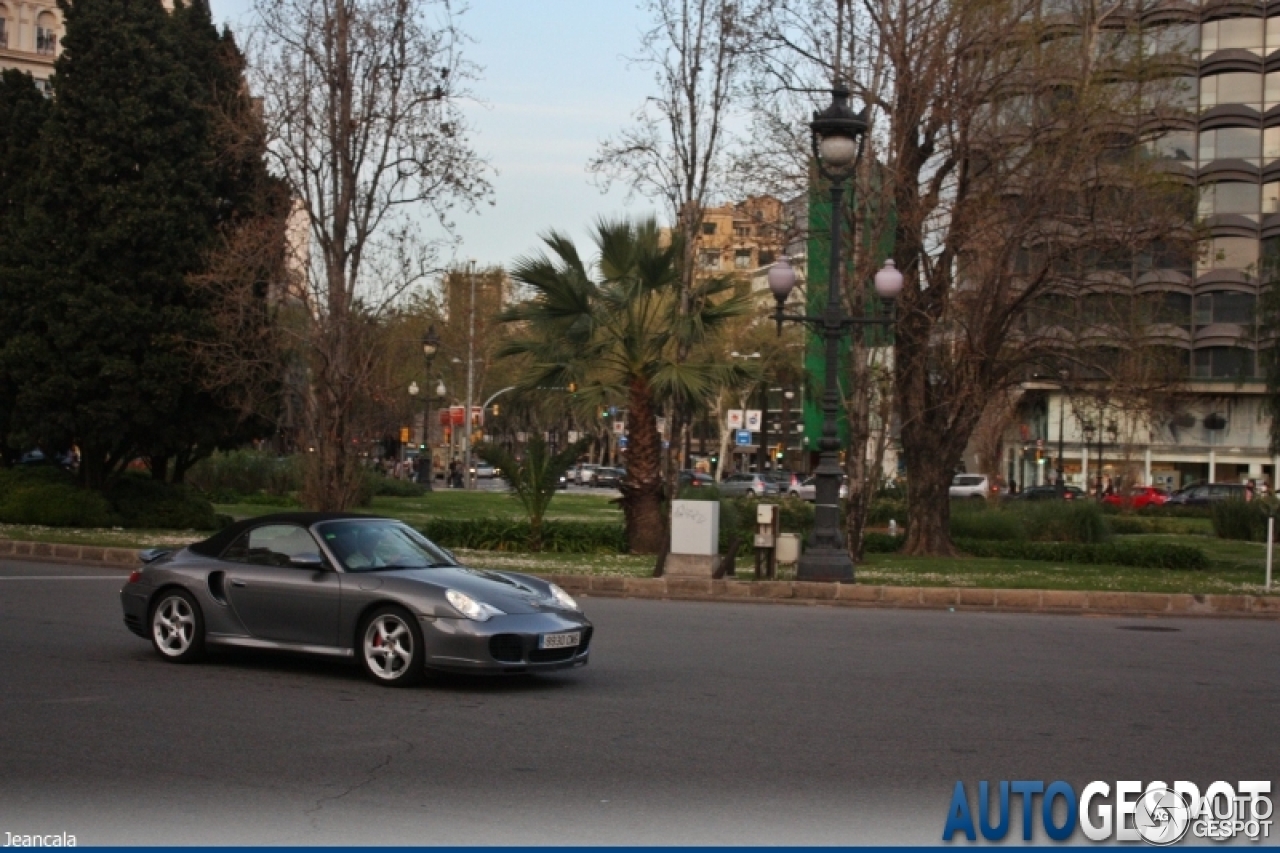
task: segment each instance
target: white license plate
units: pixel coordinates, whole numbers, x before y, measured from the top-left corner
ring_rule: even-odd
[[[580,644],[581,634],[576,631],[575,632],[541,635],[539,642],[539,648],[543,649],[566,648],[575,647]]]

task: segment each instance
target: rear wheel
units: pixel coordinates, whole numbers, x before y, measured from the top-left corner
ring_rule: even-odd
[[[205,643],[203,616],[194,598],[188,593],[178,588],[160,593],[151,609],[150,622],[152,645],[165,660],[177,663],[189,663],[197,660],[203,656]]]
[[[359,633],[358,653],[361,664],[367,674],[376,682],[386,686],[401,687],[419,683],[423,679],[425,654],[421,631],[416,620],[403,608],[385,605],[373,611],[362,623]]]

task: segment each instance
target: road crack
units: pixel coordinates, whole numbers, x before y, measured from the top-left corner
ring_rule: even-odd
[[[415,748],[414,744],[394,734],[393,739],[404,746],[403,751],[389,753],[375,765],[364,771],[364,778],[347,786],[340,792],[317,799],[313,807],[303,813],[310,816],[311,829],[318,829],[316,822],[318,815],[327,805],[343,799],[355,792],[372,784],[393,763],[397,756],[404,757],[412,753]]]

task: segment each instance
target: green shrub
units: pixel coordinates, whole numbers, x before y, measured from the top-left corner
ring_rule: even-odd
[[[182,486],[165,483],[140,474],[126,474],[109,486],[104,495],[111,506],[116,525],[128,528],[151,528],[212,530],[219,529],[222,525],[210,502]]]
[[[864,553],[893,553],[898,551],[905,541],[905,537],[899,536],[892,536],[886,533],[874,532],[864,532]]]
[[[1210,568],[1209,558],[1202,549],[1181,545],[1148,543],[1134,544],[1095,544],[1060,542],[1007,542],[957,539],[955,544],[970,556],[1086,564],[1122,565],[1131,567],[1195,570]]]
[[[110,506],[101,495],[66,483],[32,481],[18,484],[8,483],[0,495],[0,522],[57,527],[101,527],[112,526]]]
[[[1158,517],[1130,514],[1111,517],[1107,520],[1114,535],[1156,534],[1195,535],[1206,532],[1199,518]]]
[[[274,495],[261,493],[248,495],[235,495],[232,500],[219,502],[237,503],[246,505],[287,508],[301,507],[301,503],[295,495]]]
[[[1030,538],[1037,541],[1066,542],[1093,544],[1105,542],[1111,537],[1111,528],[1099,504],[1091,501],[1045,501],[1035,506],[1024,516],[1031,529]]]
[[[248,449],[217,453],[195,464],[185,476],[186,484],[204,495],[220,502],[235,502],[242,496],[261,494],[283,496],[296,492],[301,486],[301,471],[299,457],[278,457],[273,454]]]
[[[995,512],[953,512],[950,521],[950,531],[953,538],[961,538],[1001,541],[1020,541],[1028,538],[1028,530],[1020,513],[1003,511]]]
[[[372,473],[368,476],[372,484],[372,495],[380,497],[396,497],[407,498],[418,497],[425,493],[425,485]]]
[[[1228,500],[1211,505],[1211,516],[1214,533],[1218,538],[1248,541],[1266,541],[1267,516],[1261,503],[1238,500]]]
[[[417,528],[429,539],[447,548],[502,551],[527,551],[532,529],[528,521],[502,518],[479,518],[475,519],[434,519]],[[542,551],[553,553],[594,553],[609,554],[628,553],[628,547],[624,525],[608,522],[569,522],[544,520],[541,529]]]
[[[891,520],[895,520],[900,527],[905,527],[908,519],[907,504],[905,499],[878,497],[872,501],[868,511],[867,524],[876,526],[885,525]]]
[[[1184,518],[1211,518],[1211,508],[1207,506],[1191,506],[1179,504],[1149,505],[1137,511],[1138,516],[1151,517]]]

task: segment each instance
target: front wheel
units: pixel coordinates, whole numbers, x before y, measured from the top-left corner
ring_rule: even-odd
[[[151,638],[153,646],[164,659],[176,663],[189,663],[199,659],[204,655],[205,637],[203,617],[198,604],[190,594],[182,590],[174,589],[161,593],[151,610]]]
[[[424,673],[425,653],[421,631],[415,619],[400,607],[386,606],[377,609],[364,620],[359,635],[358,653],[361,664],[367,674],[376,682],[385,686],[399,687],[412,685],[421,681]]]

